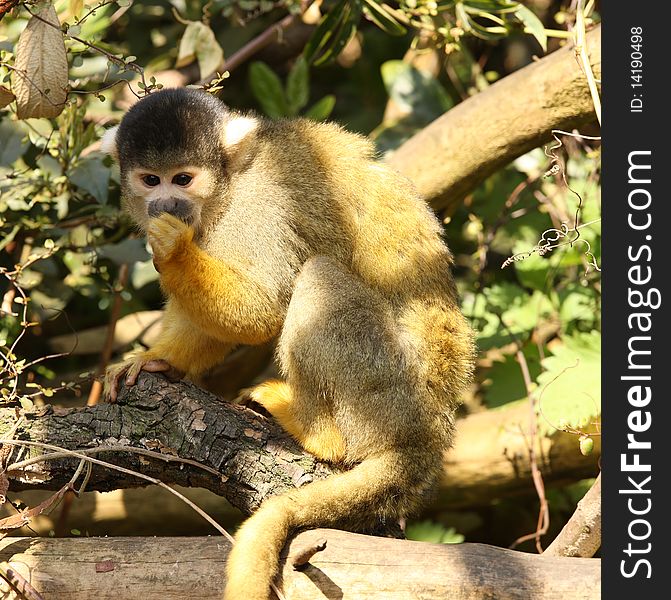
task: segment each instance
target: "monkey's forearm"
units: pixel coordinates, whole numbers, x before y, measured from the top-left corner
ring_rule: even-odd
[[[197,379],[210,368],[222,361],[229,352],[232,346],[208,336],[189,322],[172,307],[168,306],[163,319],[163,329],[157,340],[144,354],[144,359],[159,359],[167,362],[178,370],[184,372],[190,379]]]
[[[189,240],[167,260],[159,263],[161,274],[161,285],[169,295],[179,311],[187,315],[189,319],[205,332],[216,339],[232,343],[259,344],[268,340],[278,333],[282,322],[281,309],[260,286],[239,270],[209,255]]]

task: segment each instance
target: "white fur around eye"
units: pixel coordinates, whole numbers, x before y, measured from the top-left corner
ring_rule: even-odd
[[[116,141],[116,137],[118,129],[118,125],[106,130],[101,139],[101,147],[100,149],[102,153],[111,155],[118,158],[118,153]]]
[[[257,120],[251,117],[241,116],[236,116],[226,123],[224,130],[224,143],[226,147],[232,147],[237,145],[241,142],[251,133],[255,130],[258,125]]]

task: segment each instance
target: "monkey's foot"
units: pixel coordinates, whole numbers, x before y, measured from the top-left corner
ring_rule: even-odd
[[[105,400],[111,403],[116,402],[121,381],[123,377],[125,386],[131,386],[135,384],[141,371],[156,373],[161,372],[172,381],[178,381],[184,377],[184,373],[175,368],[165,360],[153,358],[145,353],[133,357],[121,363],[110,366],[106,371],[104,382],[104,391],[103,395]]]
[[[250,388],[244,388],[240,390],[235,398],[231,400],[231,403],[247,408],[258,414],[268,417],[272,417],[272,415],[254,396],[254,390],[257,389],[252,387]]]
[[[290,386],[286,382],[278,380],[270,380],[255,387],[242,390],[235,403],[244,405],[257,412],[261,412],[257,407],[268,413],[309,452],[323,460],[335,463],[342,462],[346,455],[346,443],[340,430],[331,416],[322,413],[319,424],[306,427],[300,415],[300,408],[296,406]]]
[[[157,217],[150,219],[147,229],[147,239],[153,250],[155,263],[159,264],[170,259],[174,255],[193,240],[194,229],[178,218],[168,213],[163,213]]]

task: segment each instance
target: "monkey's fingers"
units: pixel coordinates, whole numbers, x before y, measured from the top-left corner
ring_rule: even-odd
[[[169,363],[162,359],[152,359],[145,361],[140,361],[132,365],[128,370],[125,380],[125,385],[131,386],[136,384],[140,372],[143,371],[155,373],[163,373],[169,380],[174,381],[180,380],[184,377],[184,373],[175,368]]]
[[[194,234],[191,227],[173,215],[167,213],[163,213],[157,217],[150,219],[147,229],[147,239],[152,248],[154,256],[154,263],[169,260],[172,255],[182,244],[190,242]]]
[[[185,372],[174,367],[166,361],[161,359],[155,359],[147,362],[143,365],[141,370],[148,372],[161,372],[172,382],[178,381],[184,378]]]
[[[110,403],[115,403],[117,399],[121,380],[126,373],[129,367],[128,363],[121,363],[123,364],[113,366],[108,368],[105,374],[103,389],[103,398]]]

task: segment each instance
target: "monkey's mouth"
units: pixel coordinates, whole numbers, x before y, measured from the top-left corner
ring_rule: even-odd
[[[195,218],[192,204],[186,200],[179,198],[161,198],[151,202],[147,207],[148,217],[154,218],[166,213],[174,216],[188,225],[193,225]]]

